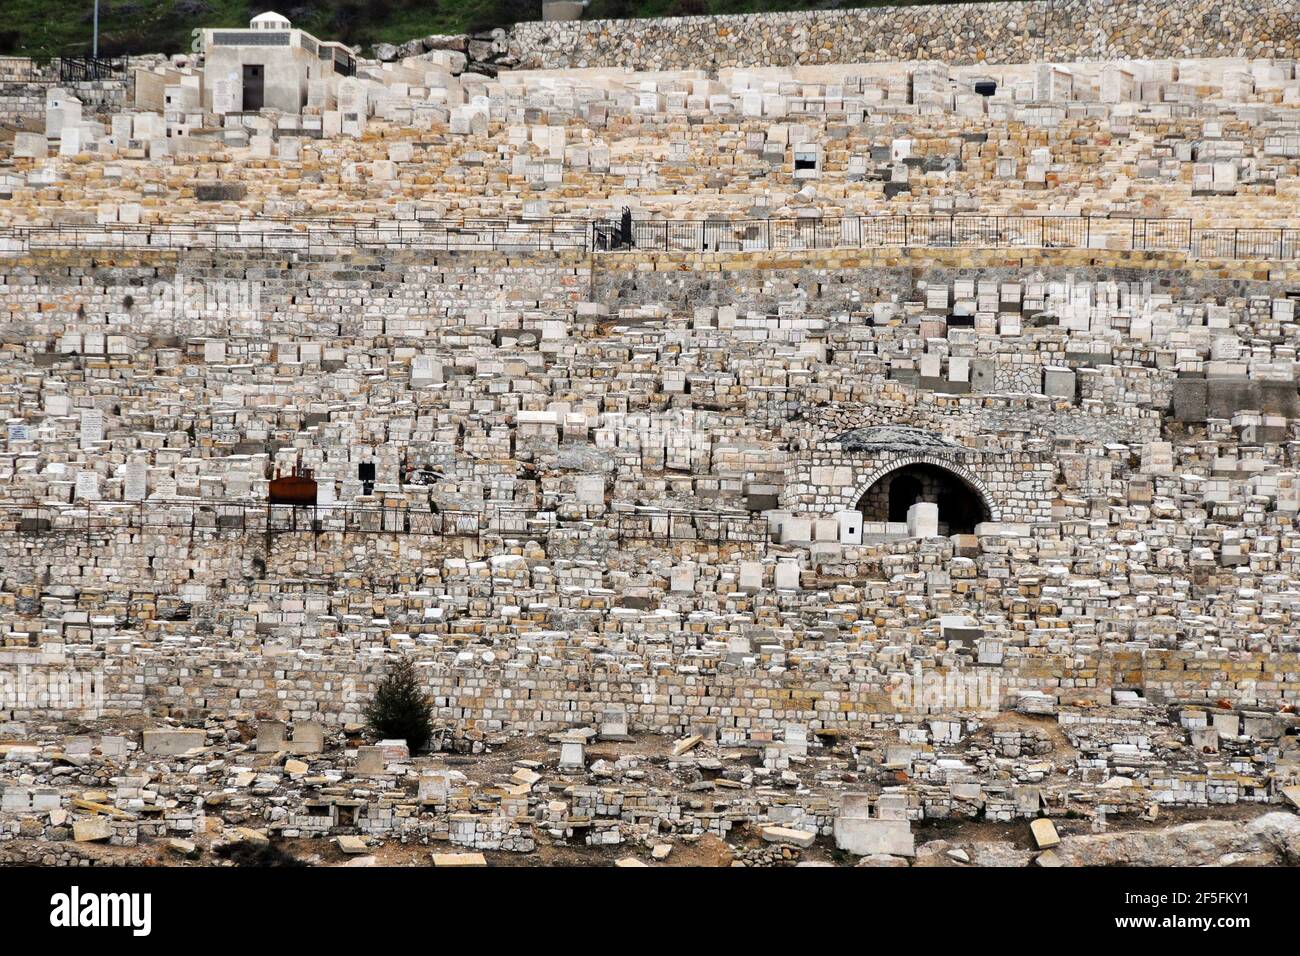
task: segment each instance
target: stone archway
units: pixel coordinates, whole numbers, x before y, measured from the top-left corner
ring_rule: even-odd
[[[862,512],[866,522],[905,521],[906,508],[916,501],[931,501],[939,505],[941,531],[947,534],[972,532],[975,525],[987,521],[1000,521],[1000,511],[988,489],[980,479],[966,468],[938,456],[926,455],[908,455],[893,460],[875,470],[856,487],[851,500],[853,508]]]

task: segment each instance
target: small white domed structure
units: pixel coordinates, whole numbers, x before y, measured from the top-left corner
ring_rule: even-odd
[[[250,19],[250,29],[273,30],[286,30],[291,28],[291,24],[288,18],[273,11],[268,11]]]

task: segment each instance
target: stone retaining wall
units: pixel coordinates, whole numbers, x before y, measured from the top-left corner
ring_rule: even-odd
[[[256,253],[214,252],[52,250],[0,258],[0,315],[7,316],[6,340],[58,335],[74,326],[85,329],[102,320],[105,334],[171,336],[296,334],[301,336],[426,335],[439,325],[462,325],[467,311],[565,309],[587,299],[607,304],[611,310],[642,305],[663,305],[685,311],[704,305],[734,305],[740,311],[776,312],[783,302],[806,300],[824,314],[858,310],[864,294],[915,298],[920,280],[943,283],[970,276],[996,281],[1017,281],[1040,269],[1052,280],[1143,282],[1193,298],[1268,294],[1271,284],[1300,282],[1300,262],[1233,263],[1229,279],[1219,261],[1190,259],[1182,254],[1104,250],[1000,249],[929,250],[910,248],[789,252],[687,253],[638,252],[587,256],[579,253],[425,252],[412,251],[356,252],[346,257],[298,254],[270,261]],[[208,320],[203,297],[258,295],[255,317],[215,309]]]
[[[701,306],[735,305],[738,310],[777,311],[781,303],[806,300],[822,314],[856,311],[868,297],[909,299],[918,295],[918,282],[949,283],[959,278],[977,278],[988,281],[1020,281],[1034,271],[1053,281],[1149,283],[1156,292],[1174,289],[1187,298],[1269,295],[1275,282],[1290,285],[1300,282],[1300,262],[1253,263],[1195,259],[1178,252],[1139,252],[1099,249],[946,249],[884,248],[823,250],[698,253],[640,251],[596,255],[592,261],[592,300],[607,304],[612,311],[631,306],[659,304],[686,311]]]
[[[957,64],[1198,57],[1294,57],[1300,49],[1300,5],[1286,0],[1040,0],[1036,2],[949,4],[738,16],[521,23],[510,32],[510,51],[525,68],[622,67],[657,70],[924,60],[941,60]]]
[[[612,669],[574,661],[564,666],[438,665],[424,680],[438,722],[470,732],[513,730],[536,733],[599,722],[608,705],[625,705],[632,729],[679,733],[702,721],[715,721],[720,729],[774,730],[789,722],[846,732],[870,720],[898,712],[890,676],[876,672],[847,676],[829,673],[816,680],[803,673],[624,674]],[[381,675],[377,660],[295,654],[265,658],[245,654],[199,651],[182,660],[131,654],[110,661],[105,673],[105,714],[199,719],[208,714],[287,720],[319,720],[328,727],[359,721]],[[1157,703],[1188,702],[1210,705],[1223,698],[1240,707],[1271,709],[1300,702],[1300,655],[1284,654],[1208,659],[1195,653],[1167,650],[1132,651],[1105,649],[1082,654],[1041,654],[1006,659],[996,674],[1002,709],[1009,709],[1020,691],[1040,691],[1067,705],[1089,700],[1109,704],[1114,689],[1136,689]],[[43,710],[13,713],[16,719],[78,715]]]
[[[499,252],[356,251],[345,256],[294,254],[275,259],[256,252],[213,252],[52,250],[0,259],[0,316],[6,317],[9,338],[57,334],[74,326],[86,329],[101,321],[106,335],[126,332],[156,336],[254,336],[267,339],[271,333],[326,336],[426,334],[439,325],[461,325],[467,311],[493,309],[560,309],[587,298],[590,280],[587,257],[574,253],[515,255]]]
[[[26,121],[39,121],[40,129],[44,128],[45,106],[47,93],[52,87],[52,83],[38,82],[2,82],[0,86],[0,122],[15,123]],[[117,112],[126,108],[129,97],[129,79],[79,82],[67,84],[61,88],[70,90],[83,104],[88,114]]]

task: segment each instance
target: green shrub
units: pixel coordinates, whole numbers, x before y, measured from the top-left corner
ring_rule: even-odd
[[[412,663],[409,658],[402,658],[393,664],[378,686],[374,696],[365,709],[366,721],[372,732],[384,739],[405,739],[412,755],[425,748],[432,735],[432,705],[422,691]]]

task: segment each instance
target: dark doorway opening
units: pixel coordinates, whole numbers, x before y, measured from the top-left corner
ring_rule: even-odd
[[[923,486],[919,479],[912,475],[904,474],[893,478],[889,485],[888,496],[888,522],[906,522],[908,509],[919,500],[922,500]]]
[[[242,69],[242,110],[246,112],[255,112],[261,110],[264,106],[264,66],[259,64],[245,64]]]
[[[944,535],[972,533],[976,525],[991,520],[991,515],[980,494],[958,475],[942,467],[928,464],[907,465],[884,476],[867,490],[857,505],[866,522],[906,523],[908,509],[919,501],[938,505],[939,533]]]
[[[370,495],[373,491],[376,479],[376,467],[374,463],[358,463],[358,479],[362,484],[363,495]]]

